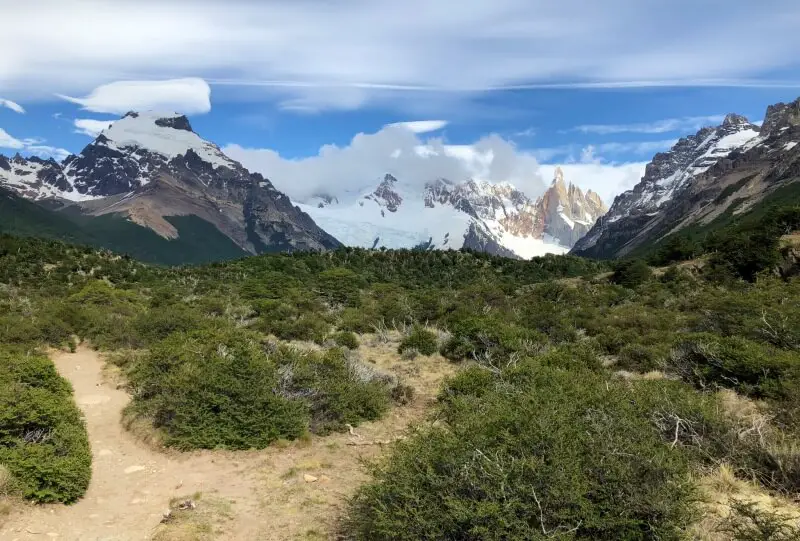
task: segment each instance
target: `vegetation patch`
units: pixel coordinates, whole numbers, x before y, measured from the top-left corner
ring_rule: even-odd
[[[0,463],[2,467],[2,490],[7,493],[18,493],[26,498],[39,502],[58,502],[71,503],[82,497],[88,486],[91,475],[91,451],[83,422],[73,399],[71,386],[57,374],[51,361],[42,355],[0,351]]]

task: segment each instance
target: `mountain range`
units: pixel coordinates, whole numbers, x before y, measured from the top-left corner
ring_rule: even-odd
[[[560,169],[547,192],[534,201],[510,184],[470,180],[459,182],[438,178],[417,189],[387,173],[374,188],[349,201],[343,196],[324,196],[296,204],[259,173],[252,173],[194,132],[187,118],[183,115],[130,112],[112,124],[78,154],[59,162],[17,155],[9,158],[0,155],[0,189],[6,190],[1,203],[4,209],[0,231],[35,234],[37,227],[59,237],[127,252],[141,259],[173,264],[214,260],[266,252],[333,249],[345,245],[371,247],[443,249],[469,248],[511,257],[527,258],[552,252],[565,253],[607,209],[597,195],[567,184]]]
[[[633,189],[617,196],[609,210],[573,248],[572,253],[591,257],[610,258],[641,254],[677,232],[702,232],[726,225],[753,211],[774,203],[786,204],[800,199],[800,98],[791,103],[779,103],[768,107],[761,127],[751,124],[745,117],[729,114],[720,126],[703,128],[694,135],[682,138],[667,152],[657,154],[647,166],[643,178]]]
[[[370,248],[471,249],[509,257],[529,258],[547,253],[572,253],[600,259],[640,255],[679,231],[702,232],[718,227],[771,203],[800,201],[800,99],[769,106],[760,127],[737,114],[728,114],[720,126],[706,127],[678,141],[669,151],[656,154],[636,187],[616,197],[609,210],[598,195],[567,182],[561,169],[556,169],[553,181],[540,197],[533,199],[509,183],[494,183],[483,180],[403,179],[384,172],[372,188],[356,193],[328,193],[295,203],[260,174],[251,172],[194,132],[187,118],[179,114],[129,113],[112,124],[78,154],[59,162],[17,155],[9,158],[0,155],[0,232],[48,236],[109,248],[148,261],[170,264],[197,263],[267,252],[334,249],[344,245]]]
[[[598,195],[591,191],[585,194],[575,185],[566,183],[561,169],[557,169],[551,185],[543,195],[533,200],[509,183],[493,183],[471,179],[458,183],[442,178],[424,184],[422,190],[387,173],[374,189],[347,199],[328,195],[315,198],[298,206],[321,226],[347,245],[367,247],[456,249],[467,248],[512,257],[528,258],[549,253],[564,253],[582,236],[607,209]]]

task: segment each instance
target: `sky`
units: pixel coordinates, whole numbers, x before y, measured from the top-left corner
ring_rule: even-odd
[[[29,1],[0,0],[0,153],[62,158],[79,151],[110,122],[130,110],[160,110],[187,113],[195,130],[298,201],[322,193],[362,190],[388,171],[409,182],[423,183],[443,175],[511,182],[533,197],[542,192],[559,164],[568,180],[597,192],[607,201],[635,184],[655,152],[666,150],[678,139],[735,112],[759,122],[768,104],[800,97],[800,4],[794,0],[605,0],[462,0],[458,2],[422,0],[226,0],[115,0]]]

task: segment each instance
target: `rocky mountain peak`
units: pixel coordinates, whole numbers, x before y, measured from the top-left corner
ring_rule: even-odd
[[[391,212],[396,212],[403,199],[394,188],[397,183],[397,179],[392,175],[387,173],[376,189],[372,194],[365,196],[365,198],[374,200],[380,205]]]
[[[722,124],[723,127],[751,126],[752,125],[748,119],[744,116],[733,113],[728,113],[725,117]]]
[[[800,97],[791,103],[779,103],[768,106],[760,132],[762,136],[774,134],[778,131],[784,129],[788,129],[800,125]]]
[[[155,124],[160,127],[169,128],[191,132],[194,132],[187,117],[183,115],[177,115],[179,116],[164,117],[156,119]]]
[[[563,171],[560,167],[556,167],[554,173],[554,177],[552,181],[553,186],[561,185],[565,185],[564,175]]]

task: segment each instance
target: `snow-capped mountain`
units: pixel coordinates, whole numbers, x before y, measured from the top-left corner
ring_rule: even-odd
[[[251,173],[240,164],[224,155],[216,145],[204,140],[193,131],[186,117],[178,114],[137,113],[131,112],[105,130],[79,154],[70,156],[61,163],[17,156],[9,160],[0,155],[0,185],[30,200],[58,199],[67,202],[89,215],[120,214],[166,238],[175,239],[181,234],[167,217],[192,215],[210,223],[242,249],[251,253],[290,250],[319,250],[340,246],[339,242],[317,226],[310,217],[292,205],[288,197],[274,188],[270,181],[256,173]]]
[[[590,232],[574,245],[573,253],[595,257],[619,257],[630,253],[638,247],[651,243],[692,223],[708,223],[733,206],[733,213],[744,212],[779,187],[798,178],[797,152],[795,148],[800,140],[800,99],[790,104],[777,104],[769,107],[760,129],[738,114],[729,114],[720,126],[701,129],[697,134],[680,139],[670,151],[657,154],[647,166],[641,181],[631,190],[617,196],[608,213],[597,222]]]
[[[549,253],[564,253],[585,233],[606,209],[599,197],[590,190],[586,195],[574,185],[565,183],[562,171],[558,169],[552,184],[543,196],[534,201],[510,184],[470,180],[458,183],[442,178],[426,183],[421,190],[386,173],[376,188],[354,197],[322,195],[298,205],[321,226],[347,245],[370,247],[406,248],[417,247],[444,249],[468,248],[506,256],[528,258]]]

